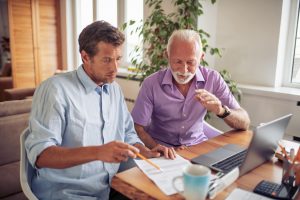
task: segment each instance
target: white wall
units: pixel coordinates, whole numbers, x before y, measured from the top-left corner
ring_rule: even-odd
[[[222,58],[217,60],[215,65],[219,68],[226,68],[231,72],[233,79],[240,83],[267,86],[274,86],[278,47],[281,15],[282,0],[223,0],[218,2],[218,15],[216,35],[217,46],[225,50]]]

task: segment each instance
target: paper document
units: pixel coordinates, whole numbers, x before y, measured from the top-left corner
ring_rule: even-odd
[[[155,158],[148,159],[150,160],[157,165],[163,170],[161,171],[160,171],[145,161],[143,160],[139,160],[135,159],[135,161],[140,169],[147,175],[147,177],[151,179],[160,189],[163,192],[167,195],[171,195],[177,193],[177,191],[173,188],[172,183],[173,178],[178,176],[182,176],[184,167],[191,164],[188,160],[186,160],[177,154],[175,160],[167,159],[165,157]],[[176,184],[177,188],[181,188],[183,192],[183,183],[178,181],[178,185],[176,181]]]
[[[238,188],[235,188],[226,199],[227,200],[241,200],[239,199],[248,200],[271,200],[270,198],[262,196],[258,194],[248,191]]]

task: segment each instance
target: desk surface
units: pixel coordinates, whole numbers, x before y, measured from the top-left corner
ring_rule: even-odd
[[[126,196],[132,199],[140,199],[138,200],[147,199],[147,200],[152,199],[179,200],[184,199],[181,195],[177,194],[167,196],[162,192],[159,189],[141,170],[136,167],[117,174],[112,180],[112,187]],[[230,193],[234,188],[238,187],[247,190],[252,191],[257,184],[262,180],[267,180],[275,182],[280,184],[282,173],[281,163],[275,158],[271,161],[267,162],[253,170],[247,174],[241,177],[222,192],[214,199],[225,199]],[[231,143],[236,144],[247,147],[251,139],[252,133],[251,131],[231,131],[209,140],[202,143],[177,152],[181,156],[189,160],[201,154],[204,154],[224,145]]]

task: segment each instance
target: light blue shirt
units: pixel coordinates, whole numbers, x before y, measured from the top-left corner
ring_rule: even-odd
[[[130,144],[138,143],[142,143],[135,132],[133,121],[125,103],[124,97],[118,84],[115,82],[101,86],[96,85],[85,72],[81,65],[77,70],[63,74],[54,76],[43,82],[35,91],[30,119],[30,133],[25,142],[25,146],[27,151],[29,161],[35,168],[35,163],[38,155],[46,148],[54,145],[65,147],[76,147],[100,145],[116,140],[123,141]],[[32,190],[39,199],[108,199],[109,193],[109,183],[119,168],[119,164],[113,163],[107,163],[99,161],[95,161],[65,169],[54,169],[46,168],[36,169],[36,174],[33,178],[32,183]]]

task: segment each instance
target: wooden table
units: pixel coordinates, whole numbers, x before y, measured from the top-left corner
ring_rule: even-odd
[[[144,199],[179,200],[185,199],[179,194],[175,194],[170,196],[166,196],[141,170],[136,167],[130,169],[120,173],[116,174],[112,181],[112,188],[113,188],[131,199],[143,200]],[[238,187],[247,190],[252,191],[257,184],[262,180],[267,180],[275,182],[280,184],[282,173],[281,163],[274,157],[271,161],[267,162],[241,177],[235,182],[228,187],[214,199],[225,199],[230,193],[233,189]],[[231,131],[209,140],[202,143],[177,152],[181,156],[189,160],[201,154],[204,154],[224,145],[231,143],[232,144],[236,144],[247,147],[251,139],[252,135],[252,131]]]

